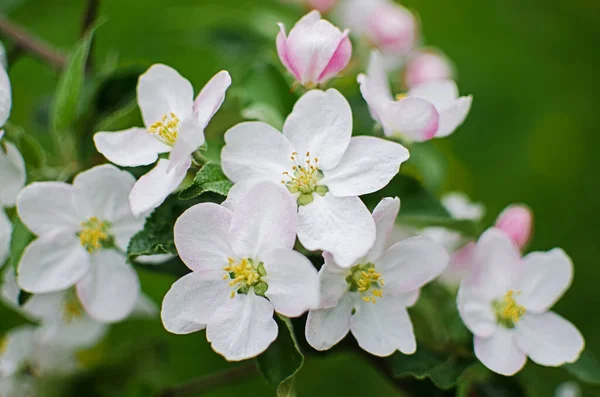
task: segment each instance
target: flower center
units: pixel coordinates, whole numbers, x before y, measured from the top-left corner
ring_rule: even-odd
[[[230,279],[229,285],[235,288],[231,292],[231,298],[234,298],[236,292],[240,294],[247,294],[252,287],[256,295],[262,296],[264,297],[269,285],[261,279],[267,274],[262,261],[255,265],[255,261],[249,258],[244,258],[238,261],[232,258],[228,258],[228,265],[224,269],[228,274],[224,275],[223,279],[225,280]]]
[[[8,338],[5,336],[0,338],[0,355],[4,354],[5,350],[6,351],[8,343]]]
[[[357,265],[351,268],[350,273],[346,278],[346,280],[350,287],[350,292],[357,292],[362,295],[362,299],[366,302],[371,302],[375,305],[377,298],[381,298],[383,294],[382,288],[384,285],[384,281],[382,278],[380,273],[376,272],[375,265],[371,263],[368,263],[363,265]]]
[[[396,101],[399,101],[408,97],[409,96],[405,93],[397,93],[395,97]]]
[[[323,196],[327,193],[328,189],[326,186],[317,184],[323,178],[323,172],[319,170],[317,157],[311,158],[310,152],[306,152],[304,163],[299,158],[297,152],[293,152],[290,158],[292,162],[291,172],[283,171],[284,179],[280,182],[285,185],[292,194],[300,193],[297,200],[299,205],[306,205],[313,201],[313,192]]]
[[[82,222],[81,225],[83,228],[78,234],[81,245],[86,248],[89,253],[92,253],[99,249],[110,245],[112,238],[109,233],[110,223],[105,221],[101,221],[96,217],[91,217],[88,221]]]
[[[71,323],[77,319],[82,317],[84,313],[83,309],[75,296],[71,296],[65,303],[63,307],[62,317],[65,323]]]
[[[179,130],[180,120],[175,113],[171,112],[162,116],[161,120],[154,123],[148,128],[148,132],[157,136],[158,138],[171,145],[175,144]]]
[[[526,311],[525,307],[518,304],[515,300],[515,296],[519,295],[520,291],[509,290],[504,296],[502,300],[495,300],[492,302],[492,306],[496,314],[498,323],[499,323],[507,328],[514,328],[516,324],[525,313]]]

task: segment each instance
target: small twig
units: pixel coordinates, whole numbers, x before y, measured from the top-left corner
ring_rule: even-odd
[[[50,64],[57,69],[62,69],[66,62],[66,57],[50,44],[35,36],[17,24],[7,19],[5,15],[0,14],[0,32],[15,41],[16,45],[29,53]]]
[[[183,385],[166,389],[159,393],[157,397],[178,397],[187,395],[200,393],[222,386],[229,384],[234,384],[243,379],[257,374],[257,368],[254,362],[250,362],[245,364],[220,372],[197,379]]]

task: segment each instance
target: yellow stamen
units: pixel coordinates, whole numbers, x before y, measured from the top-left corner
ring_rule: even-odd
[[[74,320],[83,316],[84,312],[81,306],[74,296],[67,300],[63,308],[63,314],[62,312],[63,319],[66,323],[70,323],[74,321]]]
[[[231,298],[235,297],[235,292],[240,290],[246,290],[259,282],[261,277],[261,264],[255,267],[253,261],[247,258],[243,258],[239,262],[232,258],[228,258],[228,265],[223,268],[227,273],[224,277],[224,279],[232,279],[229,283],[230,286],[235,287],[231,294]]]
[[[494,301],[493,306],[496,312],[497,318],[499,322],[509,328],[513,328],[514,326],[526,312],[526,310],[524,306],[518,304],[514,298],[521,293],[518,291],[509,290],[504,296],[501,301]]]
[[[180,120],[175,113],[171,112],[162,116],[161,120],[154,123],[148,128],[148,132],[154,134],[167,143],[173,145],[176,141],[179,130]]]
[[[350,291],[356,291],[362,294],[370,291],[370,295],[361,296],[361,299],[366,302],[376,303],[378,299],[383,297],[383,280],[380,273],[376,271],[373,264],[366,264],[364,265],[357,265],[351,269],[351,273],[346,279],[350,286]]]
[[[101,248],[103,243],[110,239],[108,233],[109,223],[101,221],[96,217],[92,217],[87,221],[81,223],[82,229],[78,234],[82,247],[83,246],[91,253]]]
[[[396,100],[399,101],[407,97],[407,94],[405,93],[400,93],[396,95]]]

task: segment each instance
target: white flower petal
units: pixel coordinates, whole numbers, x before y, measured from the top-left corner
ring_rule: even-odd
[[[344,267],[349,267],[359,258],[365,255],[372,246],[375,239],[375,222],[363,202],[357,197],[335,197],[328,193],[323,197],[313,193],[314,199],[312,203],[299,207],[298,216],[298,238],[305,248],[312,251],[321,250],[330,252],[337,265]]]
[[[169,172],[167,170],[169,166],[169,161],[164,159],[160,159],[155,167],[136,182],[130,192],[129,199],[131,210],[134,216],[138,216],[159,206],[172,192],[176,190],[185,177],[188,169],[192,163],[190,158],[185,163]]]
[[[152,298],[142,292],[138,298],[135,305],[134,309],[132,313],[132,317],[141,318],[156,318],[160,311],[157,305]]]
[[[12,230],[12,226],[8,218],[3,209],[0,209],[0,269],[8,259],[10,255],[10,245]]]
[[[375,192],[385,187],[398,172],[401,163],[409,159],[409,152],[405,147],[397,143],[374,137],[364,136],[352,138],[347,150],[341,160],[335,168],[324,172],[324,178],[320,183],[327,186],[332,195],[340,197],[357,196]]]
[[[145,73],[140,76],[137,88],[137,98],[144,122],[145,126],[149,127],[154,123],[161,120],[162,116],[172,112],[181,120],[187,119],[192,112],[193,102],[193,88],[189,81],[184,78],[174,69],[168,66],[160,64],[155,64],[148,69]]]
[[[225,94],[231,83],[231,77],[227,71],[223,70],[211,78],[202,89],[196,98],[193,107],[195,117],[200,124],[201,128],[204,129],[217,111],[221,106],[225,98]]]
[[[437,277],[444,269],[447,266],[449,259],[447,252],[438,244],[430,238],[425,236],[418,236],[396,243],[385,251],[381,257],[375,260],[376,270],[381,273],[385,283],[385,291],[404,292],[412,291],[421,287]]]
[[[3,349],[0,353],[0,378],[5,377],[9,377],[15,374],[25,364],[30,360],[34,353],[34,328],[31,326],[22,326],[9,331],[5,337]]]
[[[424,99],[432,103],[438,110],[440,112],[450,107],[458,97],[458,88],[455,82],[451,80],[436,80],[421,84],[413,88],[408,92],[408,96],[420,98]]]
[[[282,186],[268,181],[264,181],[254,186],[245,198],[238,201],[231,223],[229,234],[229,240],[234,252],[240,257],[245,257],[263,260],[261,255],[277,248],[293,248],[296,236],[296,218],[297,206],[294,197]]]
[[[222,148],[221,159],[223,171],[228,178],[234,182],[256,178],[271,180],[275,182],[281,182],[284,171],[290,171],[293,163],[290,157],[295,150],[293,146],[285,136],[268,124],[260,122],[243,122],[226,131],[225,138],[226,145]]]
[[[394,136],[398,135],[415,142],[425,141],[434,137],[439,127],[439,114],[434,105],[424,99],[413,97],[408,97],[398,101],[392,102],[387,102],[383,107],[380,115],[385,135],[388,136]]]
[[[308,315],[305,330],[305,336],[308,343],[315,349],[319,351],[327,350],[339,342],[346,336],[350,329],[351,314],[353,307],[353,302],[352,298],[349,294],[345,294],[339,301],[337,305],[330,308],[318,310],[311,310]]]
[[[167,170],[169,172],[175,168],[184,164],[190,160],[192,153],[205,143],[205,139],[203,127],[201,125],[195,118],[190,118],[182,121],[179,129],[177,138],[172,151],[169,157],[169,166]]]
[[[396,218],[400,209],[400,200],[397,196],[396,198],[386,197],[381,200],[375,208],[372,213],[376,226],[376,237],[375,242],[367,254],[367,260],[371,262],[375,260],[381,256],[386,248],[391,234],[394,228]]]
[[[259,183],[264,182],[264,179],[244,179],[234,184],[229,191],[226,199],[220,205],[233,211],[234,211],[238,203],[245,198],[255,185]]]
[[[227,281],[222,279],[223,274],[216,271],[201,271],[188,274],[176,281],[164,297],[161,312],[161,316],[164,327],[170,332],[178,334],[186,334],[204,329],[215,312],[228,302],[232,290]]]
[[[143,215],[138,218],[134,218],[130,213],[129,217],[121,219],[110,228],[111,233],[114,235],[115,241],[117,246],[124,251],[126,251],[130,241],[133,236],[143,229],[146,219]],[[130,211],[129,206],[126,201],[124,205],[128,212]],[[160,262],[165,262],[164,257]],[[136,260],[139,262],[139,256]]]
[[[348,290],[349,286],[345,279],[349,274],[349,269],[340,267],[336,265],[330,253],[323,252],[324,263],[318,273],[320,286],[320,303],[319,308],[323,309],[336,306],[340,300]]]
[[[485,214],[485,208],[483,204],[471,201],[467,195],[462,192],[451,192],[446,194],[440,199],[443,205],[453,218],[458,219],[481,220]]]
[[[454,132],[465,120],[470,110],[472,102],[472,96],[465,97],[461,97],[454,101],[449,107],[444,110],[439,112],[439,126],[437,131],[435,137],[439,138],[448,136]]]
[[[97,150],[107,159],[111,162],[120,166],[131,167],[152,164],[158,159],[158,154],[171,151],[171,147],[158,139],[152,134],[142,128],[134,127],[126,130],[113,132],[99,132],[95,133],[93,139]]]
[[[457,305],[462,320],[469,330],[477,336],[485,338],[490,337],[498,328],[496,315],[492,308],[492,302],[486,297],[484,292],[480,291],[477,287],[469,284],[468,281],[463,281],[460,285],[457,297]]]
[[[330,89],[326,91],[312,90],[307,92],[297,101],[292,112],[286,120],[283,129],[284,135],[289,138],[302,161],[304,155],[309,151],[311,159],[318,158],[319,169],[326,170],[332,169],[339,163],[350,143],[352,132],[352,112],[348,102],[336,89]]]
[[[384,60],[380,52],[374,49],[371,53],[367,70],[366,76],[368,79],[369,96],[375,99],[381,99],[391,101],[393,100],[393,98],[388,76],[385,66]]]
[[[39,238],[28,245],[22,255],[18,268],[18,283],[22,289],[34,293],[44,293],[62,290],[71,286],[84,277],[90,268],[90,255],[74,235],[71,239],[56,240],[45,238]]]
[[[125,262],[125,258],[116,251],[103,249],[93,255],[91,268],[87,275],[76,284],[77,295],[88,314],[98,321],[105,322],[115,322],[126,318],[133,310],[140,293],[140,285],[137,273],[130,265]]]
[[[293,250],[280,248],[268,252],[264,257],[264,265],[267,275],[265,281],[269,284],[265,295],[273,305],[276,312],[288,317],[297,317],[307,311],[319,307],[319,281],[317,271],[309,260],[301,254]]]
[[[523,368],[526,362],[527,358],[524,352],[517,347],[514,338],[514,332],[503,327],[499,327],[491,336],[486,338],[474,336],[474,349],[476,357],[488,368],[497,373],[507,376],[512,376]]]
[[[2,65],[0,65],[0,127],[5,124],[9,117],[12,105],[11,86],[8,74]]]
[[[0,190],[0,205],[6,207],[11,207],[15,205],[17,196],[25,184],[26,179],[26,175],[24,159],[15,145],[7,141],[5,141],[0,144],[0,184],[2,187]]]
[[[491,228],[484,233],[477,242],[473,257],[473,271],[471,275],[468,279],[469,284],[476,286],[484,295],[489,301],[503,296],[508,290],[513,289],[518,286],[517,281],[522,277],[523,267],[520,256],[520,252],[518,248],[506,234],[497,229]]]
[[[55,322],[47,323],[36,329],[36,337],[42,344],[50,344],[57,347],[69,349],[72,348],[89,348],[93,346],[103,338],[108,330],[107,325],[96,321],[86,315],[66,323]]]
[[[522,278],[518,289],[520,292],[518,299],[519,303],[525,306],[528,312],[542,313],[548,310],[564,293],[570,285],[573,277],[573,265],[570,259],[562,249],[557,248],[547,252],[533,252],[524,257],[522,262],[523,270]]]
[[[130,173],[120,170],[114,166],[109,164],[104,164],[92,168],[78,174],[73,180],[74,196],[75,205],[80,219],[88,219],[92,217],[96,217],[102,221],[108,221],[112,224],[116,224],[122,221],[128,222],[135,220],[128,205],[128,196],[135,182],[135,178]]]
[[[78,218],[76,207],[74,203],[75,190],[73,186],[60,182],[37,182],[29,185],[21,191],[17,199],[17,208],[19,216],[28,229],[39,236],[44,235],[56,235],[64,233],[71,233],[75,234],[81,227],[81,223],[84,219]]]
[[[273,305],[266,299],[255,295],[251,291],[249,295],[238,294],[216,311],[207,327],[206,335],[214,350],[230,361],[239,361],[254,357],[265,351],[273,341],[277,338],[278,332],[277,324],[273,318]]]
[[[200,203],[186,210],[177,220],[174,227],[174,240],[179,255],[183,262],[191,269],[196,271],[203,270],[222,270],[228,263],[228,258],[232,256],[233,251],[229,243],[228,233],[233,216],[233,212],[223,207],[213,203]]]
[[[520,349],[525,352],[530,359],[538,364],[546,366],[560,366],[566,363],[571,363],[576,362],[584,348],[585,343],[583,337],[577,328],[570,322],[552,311],[541,314],[530,315],[528,314],[524,315],[516,325],[515,332],[515,340]]]
[[[374,355],[382,357],[388,356],[399,350],[405,354],[413,354],[416,350],[416,342],[414,333],[412,323],[405,308],[390,299],[388,300],[385,296],[375,303],[363,302],[356,308],[356,312],[351,319],[351,331],[361,348]]]

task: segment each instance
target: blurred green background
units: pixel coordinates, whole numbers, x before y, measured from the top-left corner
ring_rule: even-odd
[[[555,0],[502,1],[480,0],[407,0],[402,2],[419,14],[426,43],[441,48],[456,63],[461,93],[474,95],[473,109],[464,126],[448,139],[437,144],[451,158],[445,190],[462,190],[488,207],[486,222],[491,223],[502,208],[513,202],[527,203],[535,212],[535,235],[529,249],[544,250],[559,246],[565,249],[575,263],[574,285],[556,306],[556,311],[573,321],[585,336],[588,348],[600,355],[600,303],[598,229],[600,222],[600,165],[595,155],[600,143],[600,117],[598,95],[600,91],[600,3],[596,0],[574,0],[567,3]],[[101,0],[100,13],[107,21],[98,31],[93,54],[98,71],[113,65],[146,67],[155,62],[170,64],[191,80],[197,91],[220,68],[231,70],[234,85],[256,58],[273,59],[277,18],[285,20],[288,26],[300,15],[299,10],[271,0]],[[186,336],[169,336],[157,322],[133,322],[117,325],[106,344],[125,335],[148,340],[148,348],[135,356],[139,360],[160,360],[160,366],[142,367],[137,375],[114,385],[118,373],[106,372],[106,390],[82,391],[80,395],[147,396],[143,384],[170,386],[228,366],[210,350],[203,333]],[[297,380],[299,396],[396,396],[399,392],[361,357],[336,352],[322,358],[309,357]],[[78,40],[85,1],[81,0],[0,0],[0,11],[66,52]],[[14,104],[11,121],[40,136],[48,133],[42,126],[56,83],[58,73],[34,58],[22,57],[10,67]],[[531,396],[551,396],[557,384],[569,378],[564,370],[543,368],[529,363],[521,375]],[[272,392],[259,377],[249,381],[208,393],[202,396],[270,396]],[[174,279],[170,276],[142,273],[143,287],[158,303]],[[216,125],[231,126],[237,119],[225,112]],[[273,46],[265,48],[264,42],[270,34]],[[596,390],[588,389],[586,395],[599,395]],[[223,130],[213,126],[214,134],[222,134]]]

